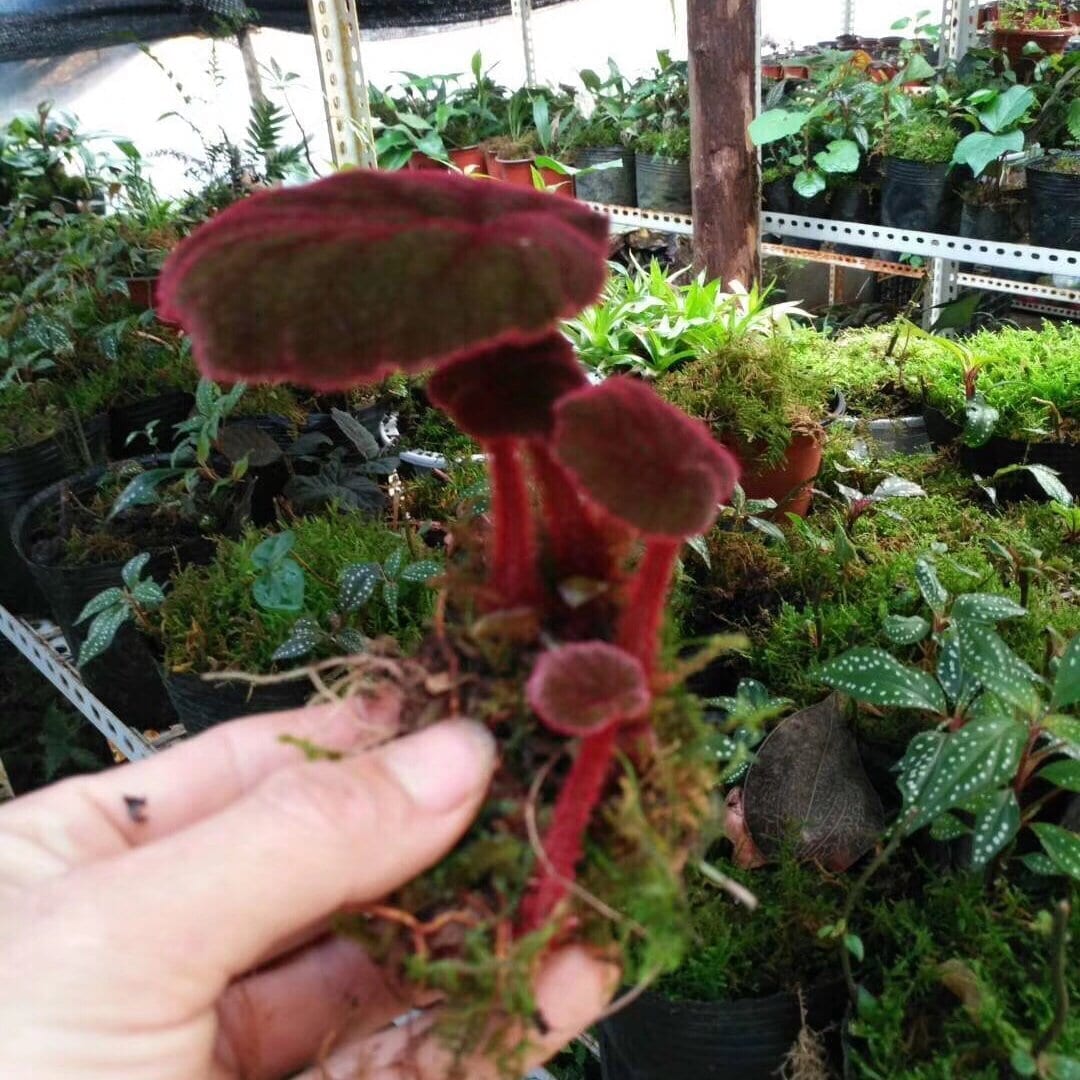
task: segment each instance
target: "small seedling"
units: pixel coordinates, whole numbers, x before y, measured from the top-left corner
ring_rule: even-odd
[[[111,646],[120,627],[130,619],[148,629],[147,613],[159,609],[165,598],[162,587],[150,578],[143,578],[143,572],[150,558],[150,553],[140,553],[127,562],[121,572],[123,586],[108,588],[91,599],[85,606],[75,622],[80,623],[92,618],[88,633],[80,649],[78,663],[81,667],[103,653]]]

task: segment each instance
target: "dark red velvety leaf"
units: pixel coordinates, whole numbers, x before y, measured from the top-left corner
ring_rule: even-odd
[[[735,457],[715,440],[708,428],[661,399],[646,383],[624,377],[617,377],[565,396],[556,407],[555,449],[558,457],[578,478],[588,495],[606,510],[646,534],[680,539],[706,531],[715,519],[718,505],[728,500],[740,473]]]
[[[568,644],[548,650],[539,657],[526,687],[527,700],[534,713],[551,729],[566,736],[586,736],[602,730],[619,720],[636,717],[648,707],[650,699],[645,672],[640,662],[622,649],[601,640]]]
[[[458,426],[468,433],[481,439],[507,437],[545,437],[550,435],[554,421],[553,404],[564,395],[587,384],[586,377],[569,344],[559,333],[553,333],[535,343],[525,346],[504,345],[463,356],[443,364],[432,376],[427,387],[429,399],[438,407],[446,411]]]
[[[222,212],[178,246],[162,270],[158,295],[162,316],[183,325],[193,339],[196,359],[205,375],[227,381],[295,382],[322,389],[340,389],[374,381],[392,370],[418,371],[455,355],[502,342],[526,343],[548,333],[556,319],[574,314],[598,296],[606,272],[607,220],[577,202],[503,184],[440,173],[355,170],[304,186],[261,193]]]

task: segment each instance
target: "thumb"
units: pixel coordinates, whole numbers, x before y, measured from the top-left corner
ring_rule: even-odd
[[[382,897],[432,865],[458,841],[478,811],[495,765],[495,747],[490,733],[477,723],[454,719],[394,741],[374,751],[336,761],[307,762],[276,771],[225,810],[171,836],[85,870],[97,895],[109,898],[108,918],[122,950],[132,956],[146,950],[155,954],[163,970],[176,963],[211,1001],[229,980],[252,966],[283,938],[349,905],[366,903]]]

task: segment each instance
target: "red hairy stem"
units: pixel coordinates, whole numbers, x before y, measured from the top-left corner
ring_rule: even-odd
[[[644,554],[628,587],[628,594],[621,614],[618,635],[618,645],[639,659],[649,677],[654,673],[658,656],[665,603],[681,541],[663,537],[654,537],[647,542]]]
[[[581,497],[574,477],[553,455],[547,445],[539,439],[529,441],[529,450],[535,474],[541,488],[549,542],[558,580],[577,575],[598,580],[609,580],[612,572],[609,546],[593,519],[589,508]]]
[[[603,730],[582,739],[576,760],[556,800],[551,823],[544,839],[544,848],[551,868],[543,868],[534,889],[526,897],[522,905],[520,928],[523,935],[541,927],[567,892],[566,882],[573,880],[576,867],[582,856],[584,836],[593,812],[599,800],[613,760],[618,724],[614,723]]]
[[[492,486],[493,530],[491,577],[494,586],[504,604],[514,606],[534,603],[540,595],[535,534],[526,475],[520,456],[518,440],[510,438],[495,438],[486,441],[483,446],[488,456]]]

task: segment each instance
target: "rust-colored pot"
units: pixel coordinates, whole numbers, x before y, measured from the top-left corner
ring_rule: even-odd
[[[783,461],[777,466],[758,472],[752,471],[753,449],[741,456],[747,465],[747,472],[740,481],[747,497],[753,499],[774,499],[777,504],[776,516],[782,519],[784,514],[789,512],[805,518],[810,508],[812,497],[812,485],[820,470],[824,440],[823,432],[819,430],[808,433],[795,433]]]
[[[448,167],[446,162],[431,158],[424,154],[414,151],[411,156],[407,164],[406,169],[413,171],[445,171]]]
[[[1048,30],[1006,30],[995,28],[992,35],[992,46],[1004,52],[1014,67],[1021,61],[1030,58],[1025,56],[1024,49],[1028,43],[1035,42],[1047,55],[1058,55],[1063,54],[1074,32],[1072,26],[1063,25],[1060,29]]]
[[[810,75],[809,67],[805,65],[799,65],[785,64],[782,69],[783,77],[795,79],[808,79]]]
[[[130,300],[133,306],[141,310],[149,310],[154,308],[154,298],[158,279],[156,275],[151,277],[128,278],[126,282]]]
[[[512,160],[496,159],[495,164],[501,171],[499,178],[513,185],[534,188],[532,170],[535,166],[533,158]],[[574,198],[574,185],[572,177],[562,175],[550,169],[541,168],[537,169],[547,186],[554,189],[556,195]]]
[[[761,68],[761,74],[763,78],[777,80],[783,78],[784,74],[784,69],[782,65],[767,64],[763,64]]]
[[[450,159],[454,166],[464,172],[469,170],[487,172],[485,154],[478,146],[450,150]]]

